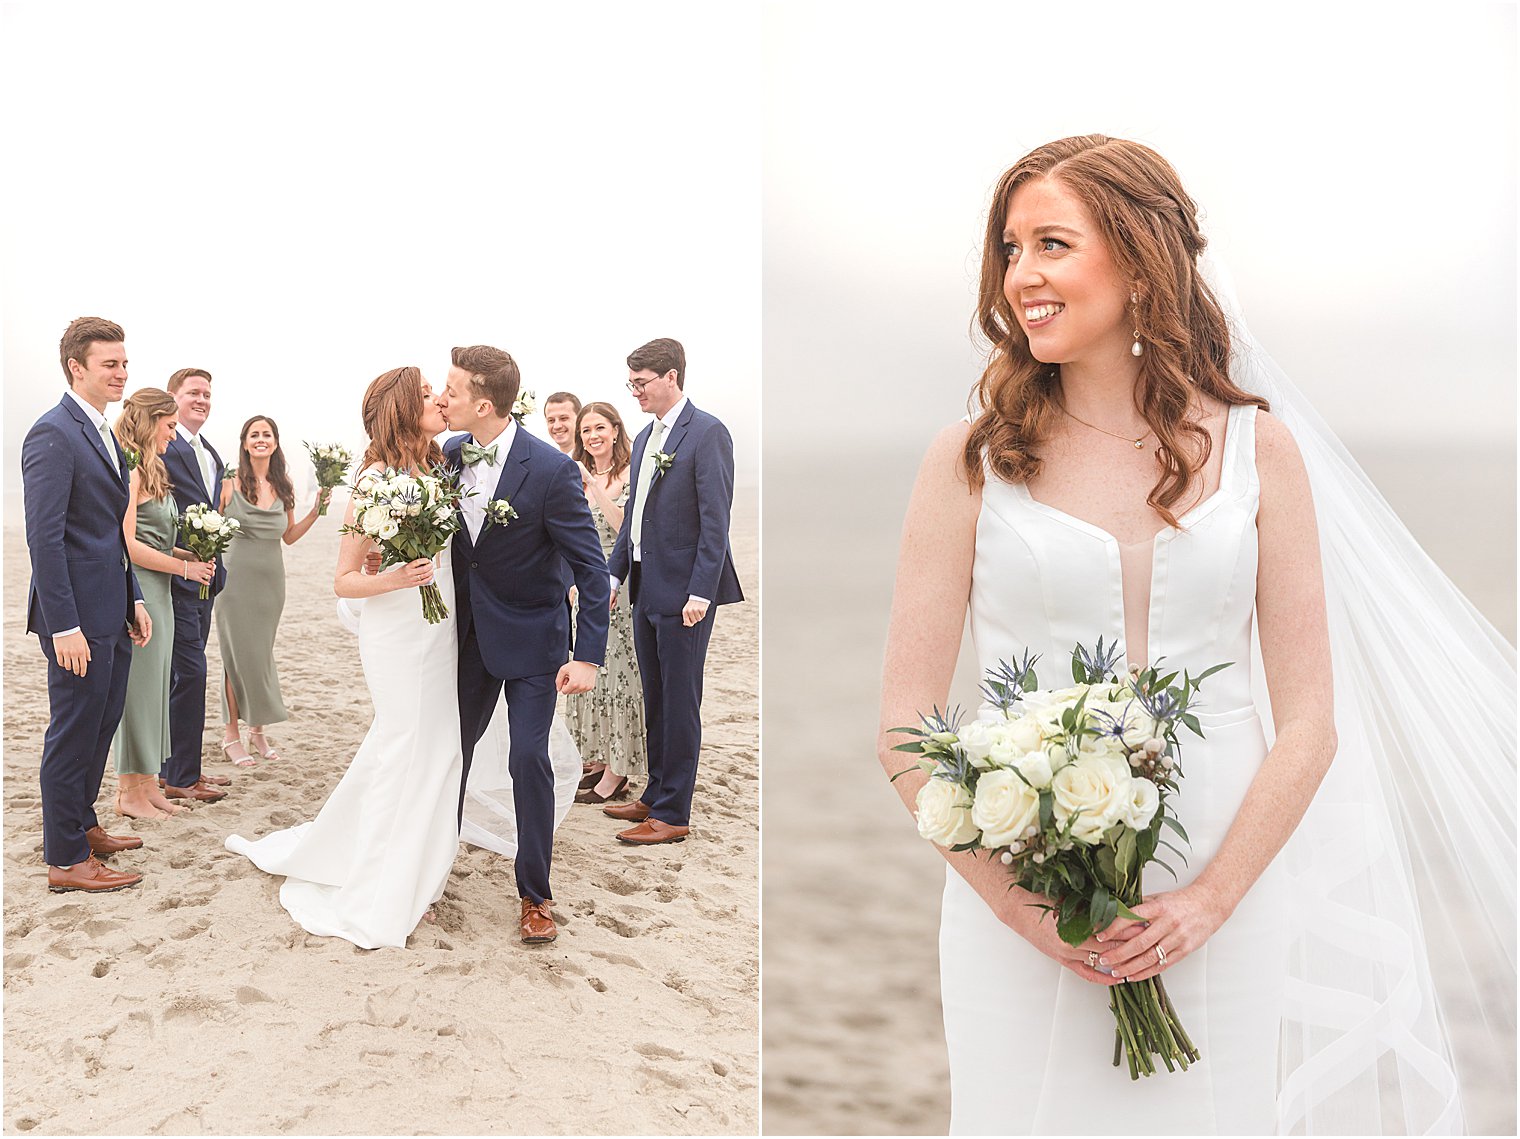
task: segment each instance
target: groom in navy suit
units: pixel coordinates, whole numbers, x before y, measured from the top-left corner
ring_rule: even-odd
[[[206,644],[211,630],[213,601],[225,584],[226,574],[222,559],[217,559],[208,599],[200,599],[198,582],[176,579],[171,584],[175,620],[169,703],[171,755],[165,759],[161,773],[167,797],[209,802],[223,799],[227,793],[214,784],[230,782],[226,777],[203,775],[202,759],[207,681]],[[223,464],[220,455],[201,434],[211,406],[211,374],[203,369],[185,367],[172,374],[166,387],[179,406],[178,429],[163,457],[180,514],[195,503],[219,508]]]
[[[650,779],[638,802],[603,808],[606,815],[638,824],[616,835],[621,842],[644,845],[683,841],[687,836],[701,740],[700,706],[705,658],[714,622],[714,606],[744,600],[729,552],[728,532],[733,490],[734,466],[731,436],[719,419],[696,408],[684,395],[685,350],[677,340],[658,338],[628,356],[629,384],[643,409],[657,418],[638,435],[632,449],[631,492],[609,566],[615,584],[627,581],[633,607],[634,644],[643,688]]]
[[[128,561],[122,523],[130,503],[128,462],[105,420],[105,406],[122,398],[127,377],[123,329],[103,318],[85,317],[71,322],[60,344],[60,359],[70,388],[61,401],[34,424],[24,440],[22,455],[26,539],[32,567],[26,631],[38,634],[47,663],[50,718],[44,739],[40,769],[45,855],[50,891],[108,892],[137,884],[142,875],[112,871],[95,858],[143,846],[140,838],[110,836],[100,825],[94,809],[111,741],[123,712],[133,644],[147,644],[152,623]]]
[[[444,455],[470,493],[461,505],[465,526],[455,537],[452,551],[459,644],[458,691],[464,761],[460,811],[474,751],[504,690],[509,716],[509,754],[518,836],[515,872],[521,903],[521,937],[528,944],[553,941],[558,933],[551,914],[550,870],[555,804],[548,741],[558,695],[590,691],[605,655],[610,593],[607,566],[575,463],[550,445],[528,434],[509,416],[520,385],[519,370],[509,353],[487,346],[454,348],[446,388],[435,400],[450,429],[469,433],[446,441]],[[567,567],[579,592],[580,614],[572,648],[572,626],[561,566]],[[489,503],[506,501],[500,509],[500,520],[487,519]]]

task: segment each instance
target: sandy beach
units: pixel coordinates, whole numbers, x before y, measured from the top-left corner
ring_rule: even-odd
[[[651,849],[625,848],[612,839],[619,825],[592,806],[575,806],[556,836],[556,944],[530,948],[520,944],[511,860],[463,846],[434,925],[421,924],[404,949],[370,951],[303,932],[277,904],[278,882],[221,846],[230,831],[252,837],[311,817],[344,770],[372,718],[354,641],[336,622],[331,584],[340,519],[333,515],[285,553],[289,594],[276,650],[290,721],[271,730],[285,757],[244,771],[219,760],[220,701],[208,698],[207,771],[232,775],[229,798],[168,821],[119,821],[110,811],[114,779],[109,766],[97,810],[109,831],[143,836],[145,849],[116,856],[113,864],[148,876],[134,889],[94,897],[46,891],[36,770],[48,710],[43,659],[23,624],[29,568],[22,531],[13,518],[5,528],[4,713],[4,954],[5,1131],[41,1134],[754,1134],[758,1128],[758,602],[722,608],[709,653],[703,714],[705,736],[690,842]],[[735,562],[748,597],[758,598],[756,494],[741,488],[732,527]],[[221,680],[215,635],[209,648],[213,689]]]
[[[882,659],[903,513],[920,453],[903,452],[886,462],[868,462],[863,455],[768,456],[765,508],[766,535],[764,873],[764,1129],[767,1134],[944,1134],[949,1122],[948,1070],[940,1011],[937,934],[945,864],[919,836],[874,756]],[[1457,461],[1368,449],[1357,457],[1424,546],[1506,636],[1515,638],[1515,453],[1467,454]],[[1468,1128],[1474,1134],[1514,1134],[1514,1053],[1479,1057],[1491,1095],[1469,1109]],[[950,704],[976,706],[974,663],[964,642]],[[1456,1038],[1484,1015],[1474,1007],[1451,1027]],[[1499,998],[1513,1016],[1513,988]]]

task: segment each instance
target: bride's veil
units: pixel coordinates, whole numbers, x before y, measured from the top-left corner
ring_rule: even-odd
[[[1281,1050],[1280,1131],[1301,1134],[1460,1133],[1464,1128],[1463,1102],[1479,1087],[1510,1097],[1515,1087],[1516,652],[1428,557],[1325,423],[1249,332],[1224,269],[1206,257],[1203,269],[1232,327],[1232,379],[1248,392],[1264,396],[1295,438],[1308,471],[1320,533],[1332,654],[1338,749],[1329,773],[1282,857],[1292,883],[1292,944]]]

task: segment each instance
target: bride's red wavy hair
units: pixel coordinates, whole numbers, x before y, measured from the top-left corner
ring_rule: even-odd
[[[1144,346],[1137,388],[1140,412],[1156,436],[1159,476],[1146,501],[1173,527],[1178,521],[1172,510],[1207,463],[1212,445],[1208,432],[1187,417],[1195,388],[1228,405],[1254,404],[1266,411],[1268,402],[1237,387],[1228,376],[1230,338],[1223,312],[1197,266],[1206,243],[1197,223],[1197,209],[1171,165],[1153,150],[1134,142],[1095,134],[1057,140],[1033,150],[1002,175],[989,208],[975,321],[990,347],[988,362],[974,393],[979,408],[962,456],[971,486],[982,486],[985,464],[1004,482],[1025,482],[1042,467],[1037,449],[1058,416],[1059,366],[1037,361],[1003,289],[1007,263],[1002,235],[1012,193],[1027,182],[1050,177],[1077,196],[1096,222],[1119,274],[1136,283],[1138,324]]]
[[[443,461],[441,449],[421,425],[425,408],[422,387],[423,379],[419,367],[408,366],[391,370],[376,378],[366,390],[361,407],[363,426],[371,441],[361,464],[361,468],[376,464],[401,470],[425,469]]]

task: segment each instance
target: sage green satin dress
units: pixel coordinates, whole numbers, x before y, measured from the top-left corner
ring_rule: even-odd
[[[134,571],[153,627],[147,646],[133,646],[124,709],[113,742],[117,774],[157,774],[171,750],[168,705],[174,638],[174,622],[170,574],[134,566]],[[172,493],[162,499],[145,501],[136,507],[136,538],[158,552],[173,553],[178,525],[178,511]]]
[[[627,776],[636,789],[646,780],[648,768],[642,685],[633,643],[632,606],[624,599],[610,614],[604,667],[591,691],[566,698],[566,720],[583,759],[605,763],[615,776]],[[618,533],[594,501],[590,506],[604,553],[609,556]],[[614,503],[625,508],[629,497],[627,488]]]
[[[289,719],[281,694],[273,647],[286,596],[282,537],[289,523],[286,508],[278,500],[268,510],[251,504],[234,485],[225,514],[242,524],[224,555],[227,573],[226,584],[218,596],[214,611],[224,673],[236,699],[239,719],[251,725],[268,725]],[[231,712],[223,686],[223,723],[231,722]]]

